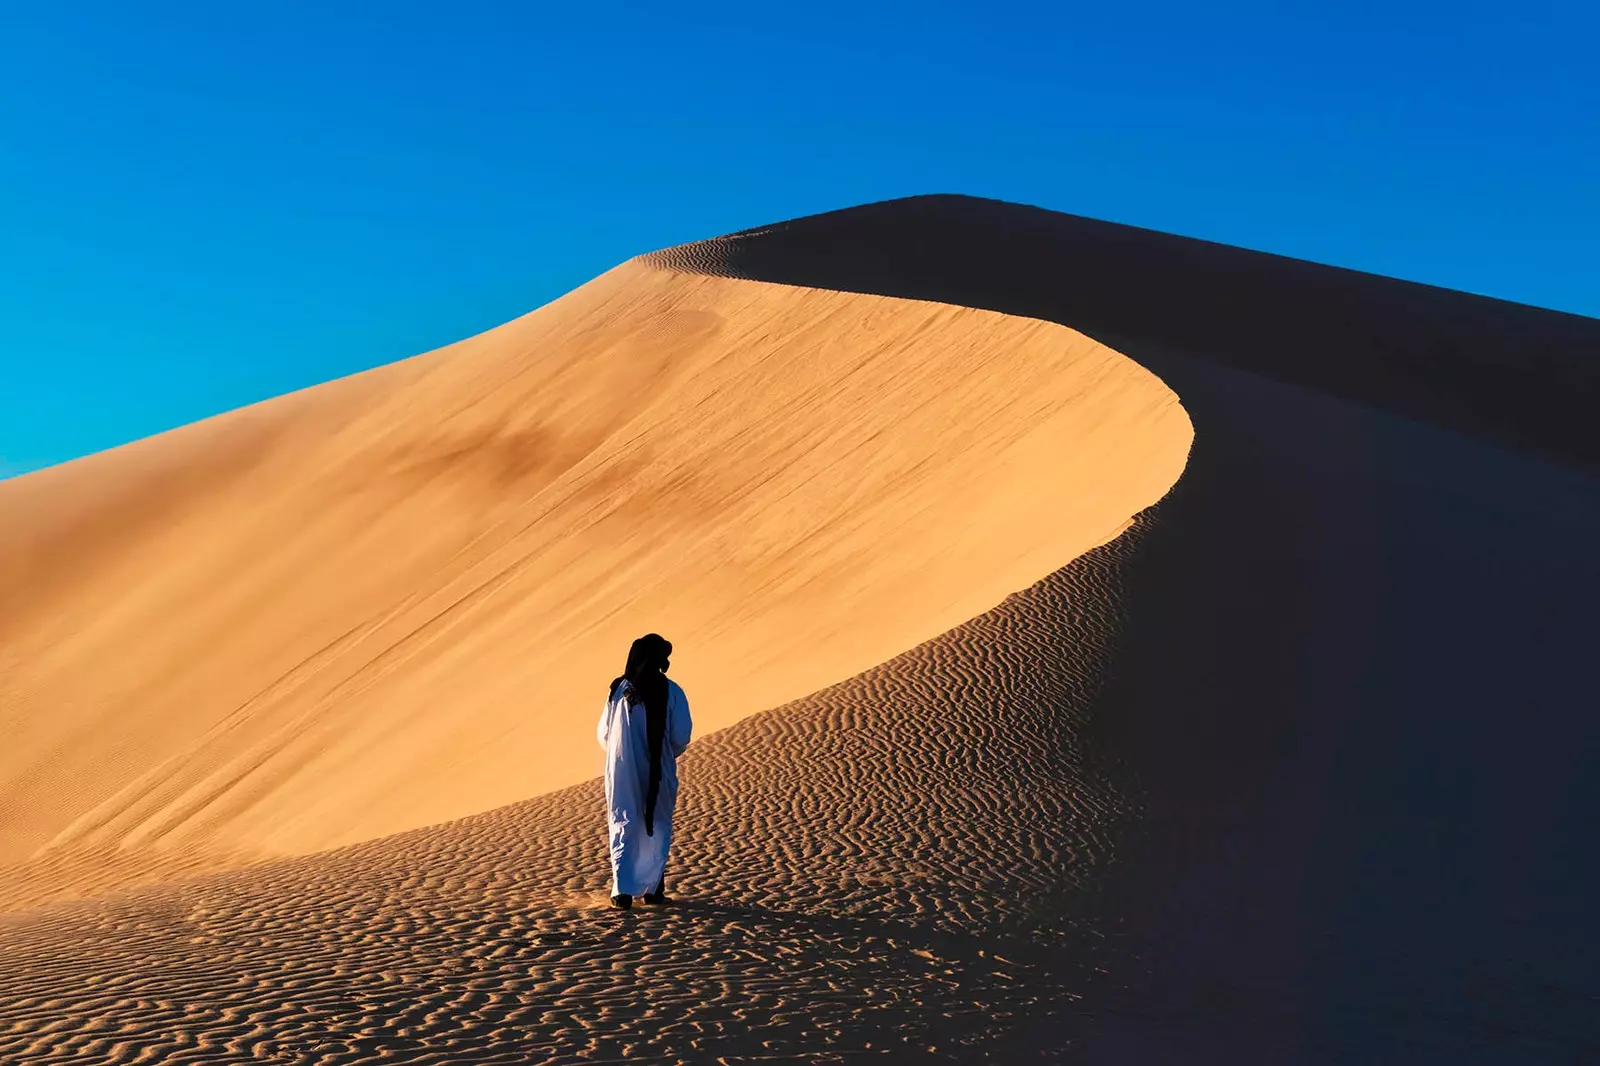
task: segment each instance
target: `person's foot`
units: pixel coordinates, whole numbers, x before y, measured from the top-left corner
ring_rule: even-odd
[[[630,909],[632,904],[632,899],[631,895],[625,894],[619,894],[611,897],[611,904],[613,908],[624,910]]]
[[[668,905],[672,901],[665,895],[664,886],[664,877],[658,884],[654,891],[643,896],[644,903],[654,905]]]

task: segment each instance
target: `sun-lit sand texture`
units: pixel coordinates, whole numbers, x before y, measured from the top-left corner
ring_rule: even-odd
[[[1107,858],[1110,832],[1128,802],[1087,762],[1078,737],[1114,633],[1118,540],[982,617],[835,688],[744,720],[690,748],[671,883],[677,907],[616,912],[605,907],[607,873],[595,826],[601,795],[593,783],[432,829],[210,879],[0,918],[0,1058],[34,1062],[130,1061],[151,1049],[173,1061],[367,1062],[388,1054],[403,1062],[728,1061],[831,1061],[849,1051],[1001,1050],[1073,1007],[1093,983],[1093,948],[1072,922],[1073,893]]]
[[[1600,1054],[1594,825],[1600,824],[1600,726],[1588,665],[1600,588],[1600,447],[1593,432],[1600,322],[993,202],[932,196],[848,210],[647,256],[520,320],[461,345],[1,486],[5,616],[6,833],[12,913],[0,918],[0,1062],[839,1061],[877,1055],[981,1062],[1578,1062]],[[609,911],[590,728],[619,647],[645,628],[667,631],[704,730],[689,754],[671,911]],[[571,690],[569,713],[528,695]]]
[[[318,850],[470,814],[593,777],[597,709],[632,637],[653,629],[670,634],[703,732],[846,678],[985,610],[1117,532],[1177,479],[1192,434],[1175,396],[1138,365],[1061,326],[970,309],[715,278],[629,263],[518,321],[435,353],[292,395],[2,486],[6,661],[3,860],[19,864],[2,890],[19,902],[163,865],[202,866]]]

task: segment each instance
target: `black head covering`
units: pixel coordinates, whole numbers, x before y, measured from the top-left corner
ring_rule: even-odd
[[[616,698],[620,686],[626,681],[631,687],[633,696],[628,702],[627,713],[636,713],[641,707],[646,715],[647,735],[650,763],[644,813],[647,835],[653,836],[654,813],[661,779],[661,760],[667,716],[668,692],[665,671],[672,649],[671,643],[654,632],[634,640],[630,648],[624,674],[613,681],[610,690],[611,698]]]
[[[628,654],[624,674],[613,681],[613,687],[625,679],[637,686],[653,674],[659,673],[665,669],[672,650],[672,644],[656,633],[650,633],[633,641]]]

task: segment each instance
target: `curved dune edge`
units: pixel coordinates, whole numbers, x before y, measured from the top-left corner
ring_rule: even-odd
[[[1114,645],[1076,744],[1137,814],[1095,831],[1104,879],[1073,874],[1076,913],[1093,913],[1084,937],[1054,963],[1097,956],[1099,988],[1065,988],[1026,1011],[1011,1057],[1073,1062],[1521,1062],[1582,1058],[1594,1048],[1600,864],[1585,828],[1600,821],[1600,721],[1591,713],[1593,605],[1600,600],[1600,450],[1592,419],[1600,388],[1600,321],[1001,202],[935,195],[852,208],[722,239],[696,251],[707,270],[751,279],[950,302],[1071,324],[1153,370],[1181,396],[1197,435],[1181,481],[1138,525],[1137,552],[1115,566]],[[1063,830],[1023,808],[1013,815],[1042,839]],[[951,694],[972,674],[990,672],[955,665]]]
[[[456,345],[0,485],[0,508],[25,518],[0,531],[0,586],[11,609],[0,622],[4,732],[19,739],[0,763],[0,794],[9,813],[0,840],[0,899],[16,906],[160,876],[327,849],[485,810],[593,777],[592,705],[631,637],[655,628],[679,643],[674,672],[692,694],[702,734],[860,672],[979,614],[1120,531],[1180,476],[1193,432],[1176,397],[1145,369],[1067,327],[966,308],[683,273],[649,257],[627,263],[534,313]]]

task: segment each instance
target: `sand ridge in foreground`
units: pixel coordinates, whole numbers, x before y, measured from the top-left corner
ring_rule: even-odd
[[[0,1059],[42,1064],[174,1056],[177,1061],[359,1063],[390,1057],[410,1063],[845,1061],[864,1052],[939,1059],[1026,1050],[1025,1033],[1058,1018],[1095,986],[1095,933],[1077,921],[1075,897],[1110,863],[1114,830],[1130,806],[1083,749],[1082,729],[1119,631],[1117,575],[1137,540],[1128,536],[1090,553],[988,613],[845,683],[735,724],[690,747],[669,882],[677,907],[610,911],[598,786],[593,782],[453,823],[309,857],[0,918]]]

